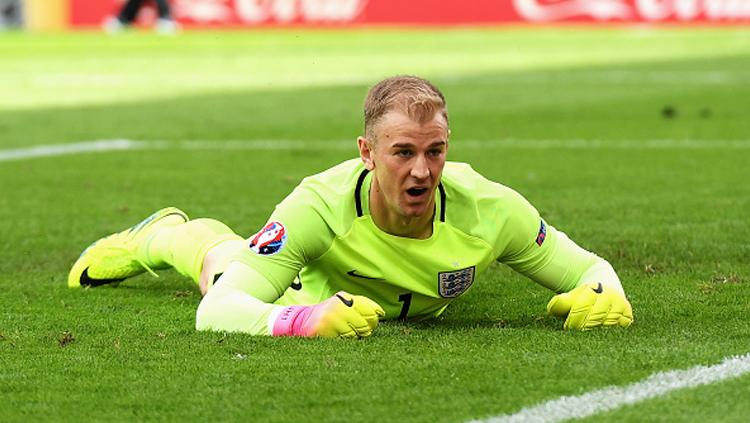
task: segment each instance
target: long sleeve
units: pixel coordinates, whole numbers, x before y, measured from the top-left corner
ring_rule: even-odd
[[[498,260],[506,264],[516,271],[528,277],[538,283],[558,293],[567,292],[583,284],[591,282],[599,282],[623,292],[619,278],[610,264],[602,258],[578,245],[564,233],[549,225],[540,217],[538,211],[522,197],[516,194],[509,197],[505,204],[506,214],[504,221],[505,236],[498,237],[500,254]]]
[[[524,263],[533,266],[522,266],[523,261],[518,261],[510,267],[518,267],[520,271],[536,282],[558,293],[569,291],[582,284],[599,282],[623,292],[619,278],[612,267],[607,261],[593,253],[584,249],[571,240],[566,234],[548,225],[547,230],[547,239],[550,243],[548,250],[537,250],[541,256]]]
[[[196,316],[196,330],[206,330],[248,333],[254,335],[271,335],[269,322],[284,306],[272,304],[279,296],[273,284],[252,268],[236,260],[227,269],[217,282],[208,292],[199,305]]]

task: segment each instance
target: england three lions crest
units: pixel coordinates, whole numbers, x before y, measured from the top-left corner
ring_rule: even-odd
[[[475,274],[475,266],[471,266],[460,270],[438,273],[438,291],[441,297],[448,298],[456,298],[470,288],[474,280]]]

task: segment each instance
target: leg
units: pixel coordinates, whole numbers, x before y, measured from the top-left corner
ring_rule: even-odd
[[[235,254],[247,245],[242,239],[236,239],[234,240],[228,240],[221,243],[212,248],[207,252],[203,261],[203,265],[198,282],[201,293],[205,295],[209,289],[224,272]]]
[[[211,219],[198,219],[190,221],[184,213],[174,208],[166,208],[155,213],[137,225],[125,231],[104,238],[96,242],[84,251],[74,265],[69,275],[68,282],[69,287],[96,286],[120,281],[147,271],[155,275],[152,269],[160,269],[172,267],[195,282],[199,282],[204,260],[208,252],[215,247],[227,241],[237,241],[243,239],[222,223]],[[213,269],[217,268],[218,264],[213,264]]]
[[[171,18],[170,9],[168,2],[168,0],[154,0],[156,1],[159,17],[155,25],[155,31],[162,35],[174,35],[178,32],[179,28],[178,24]]]
[[[222,273],[236,251],[244,246],[244,240],[223,223],[216,220],[203,218],[194,220],[160,230],[148,241],[143,250],[143,259],[147,262],[173,268],[199,285],[203,295],[213,283],[215,275]]]
[[[128,0],[127,2],[121,10],[118,16],[118,18],[123,24],[127,25],[132,23],[135,19],[140,8],[142,0]]]
[[[171,19],[170,14],[170,9],[167,0],[156,0],[157,7],[160,20],[161,19]]]

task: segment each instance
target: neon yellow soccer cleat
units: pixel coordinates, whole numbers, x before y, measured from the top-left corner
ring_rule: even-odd
[[[188,216],[178,208],[170,207],[156,212],[136,225],[124,231],[108,236],[97,241],[85,249],[73,266],[68,277],[68,287],[73,288],[89,286],[93,287],[120,281],[147,271],[155,275],[152,269],[138,258],[138,247],[158,229],[183,223],[189,220]]]

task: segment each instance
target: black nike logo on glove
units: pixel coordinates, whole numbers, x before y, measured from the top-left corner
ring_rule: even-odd
[[[366,276],[364,275],[358,274],[356,270],[352,270],[346,273],[348,274],[348,275],[353,277],[371,280],[382,280],[382,278],[378,278]]]
[[[603,287],[601,283],[598,283],[598,286],[596,288],[592,288],[592,289],[595,293],[600,294],[603,292]]]
[[[296,280],[289,286],[294,290],[296,290],[298,291],[302,289],[302,285],[300,281]]]
[[[89,268],[87,267],[83,272],[80,277],[79,282],[81,286],[89,286],[94,287],[111,283],[120,282],[124,280],[124,278],[116,279],[94,279],[89,276],[88,273]]]
[[[338,294],[336,294],[336,297],[340,299],[347,307],[352,307],[353,305],[353,299],[346,299],[342,296]]]

